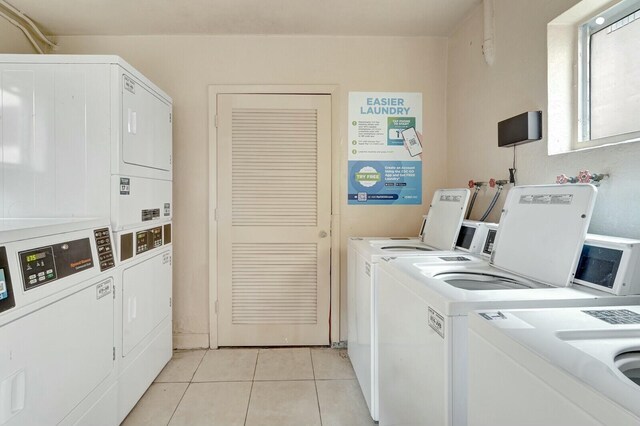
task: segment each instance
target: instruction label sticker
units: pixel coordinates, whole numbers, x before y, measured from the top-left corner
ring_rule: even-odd
[[[170,216],[171,212],[171,208],[170,203],[165,203],[164,206],[164,216]]]
[[[445,337],[445,328],[444,317],[429,306],[428,311],[428,322],[430,327],[435,331],[443,338]]]
[[[440,201],[447,202],[460,202],[462,197],[459,195],[444,195],[444,194],[440,196]]]
[[[550,205],[568,205],[572,204],[573,198],[573,194],[537,194],[535,195],[521,195],[519,202],[521,204]]]
[[[125,75],[124,78],[124,86],[125,90],[126,90],[134,94],[135,94],[135,89],[136,83],[131,79]]]
[[[422,159],[421,155],[411,153],[405,143],[403,132],[408,129],[415,130],[416,137],[421,138],[422,126],[422,93],[382,92],[349,92],[349,108],[348,203],[363,205],[391,205],[422,204]]]
[[[172,260],[171,254],[167,253],[166,252],[163,256],[163,264],[171,264]]]
[[[130,195],[130,178],[120,178],[120,195]]]
[[[112,293],[112,285],[111,281],[104,281],[106,282],[99,283],[96,287],[96,299],[100,299]]]

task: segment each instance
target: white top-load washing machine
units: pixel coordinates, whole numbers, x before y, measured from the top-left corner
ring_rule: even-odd
[[[469,315],[469,425],[552,425],[575,426],[599,425],[632,426],[640,425],[640,306],[630,306],[490,311]]]
[[[171,220],[172,213],[172,98],[118,56],[65,55],[6,55],[0,55],[1,134],[0,147],[3,151],[0,217],[111,217],[113,231],[127,229],[148,221]]]
[[[421,230],[422,240],[372,237],[366,238],[353,237],[349,239],[348,254],[348,278],[347,282],[348,306],[348,353],[373,420],[378,419],[377,398],[377,372],[375,334],[376,315],[375,310],[375,266],[382,256],[400,252],[406,255],[429,252],[436,250],[453,250],[457,239],[467,206],[470,193],[468,189],[440,189],[435,192],[428,213],[425,217]]]
[[[378,324],[380,424],[385,425],[463,425],[467,423],[466,375],[467,355],[467,316],[470,311],[486,308],[556,307],[567,306],[618,305],[639,302],[639,296],[621,297],[580,285],[571,286],[595,200],[596,189],[589,185],[542,185],[514,187],[510,190],[500,222],[490,262],[459,262],[449,265],[424,261],[435,257],[384,259],[378,266]]]
[[[599,307],[516,310],[501,310],[483,311],[469,316],[468,418],[470,425],[616,425],[640,425],[640,306]],[[640,240],[593,236],[595,243],[586,242],[576,275],[576,281],[616,294],[637,294],[640,290]]]
[[[0,219],[0,425],[87,424],[116,425],[115,299],[114,294],[119,284],[108,219]]]

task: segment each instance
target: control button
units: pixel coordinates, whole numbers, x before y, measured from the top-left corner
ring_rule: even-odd
[[[109,246],[105,246],[101,248],[104,248],[104,252],[106,253],[111,252],[111,247]]]
[[[28,277],[30,281],[31,280],[36,279],[36,275],[34,274],[33,274]]]
[[[107,230],[106,230],[102,232],[102,236],[107,236],[109,235],[109,231]]]
[[[52,272],[51,274],[47,274],[47,279],[49,279],[54,278],[54,274]]]
[[[45,276],[45,272],[40,272],[36,275],[38,275],[38,277],[43,277]]]
[[[110,244],[111,242],[109,237],[107,237],[103,239],[104,243],[105,244]]]
[[[53,272],[53,270],[52,269],[48,269],[46,272],[46,274],[52,274]]]
[[[31,279],[29,280],[29,284],[35,284],[37,283],[37,279],[33,278],[35,279]]]
[[[40,276],[38,279],[38,281],[44,281],[45,279],[45,277],[44,276]]]
[[[103,246],[99,246],[98,249],[98,253],[101,253],[105,251],[105,247]]]

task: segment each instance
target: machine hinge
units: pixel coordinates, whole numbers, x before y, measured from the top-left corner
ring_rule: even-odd
[[[170,155],[169,158],[169,164],[172,165],[172,155]]]
[[[172,299],[170,296],[169,301],[169,307],[172,307]]]
[[[116,358],[116,350],[115,345],[112,349],[112,354],[114,362]]]
[[[169,122],[172,123],[172,113],[169,113]]]
[[[216,300],[214,306],[215,313],[218,314],[219,310],[219,305],[218,300]]]

